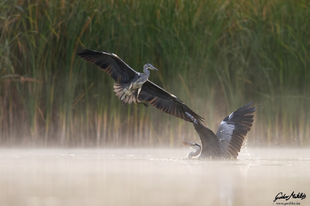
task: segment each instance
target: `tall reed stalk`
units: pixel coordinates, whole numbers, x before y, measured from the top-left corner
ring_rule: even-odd
[[[94,0],[90,1],[72,0],[51,1],[47,0],[30,0],[26,1],[13,0],[0,2],[0,145],[87,146],[179,146],[182,141],[194,139],[198,141],[198,137],[191,124],[163,113],[153,107],[145,108],[140,105],[124,105],[114,96],[112,79],[93,65],[83,61],[76,56],[76,49],[80,43],[90,49],[114,52],[135,69],[141,72],[143,64],[149,62],[159,68],[159,73],[151,73],[150,80],[176,95],[195,111],[205,118],[205,125],[215,130],[221,119],[236,109],[252,100],[257,109],[254,126],[248,137],[248,144],[256,146],[264,145],[277,146],[309,146],[310,86],[310,46],[309,42],[310,30],[310,3],[306,0],[293,1],[289,0],[258,0],[180,1],[176,0],[160,1]]]

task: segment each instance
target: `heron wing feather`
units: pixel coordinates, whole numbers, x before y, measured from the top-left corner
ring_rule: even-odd
[[[142,101],[146,102],[150,104],[156,108],[168,114],[173,115],[180,118],[191,122],[191,119],[184,113],[187,112],[193,116],[198,122],[202,122],[203,118],[190,109],[186,104],[177,97],[174,95],[166,91],[152,82],[148,80],[143,84],[139,97],[138,97],[141,102]]]
[[[77,53],[78,57],[79,56],[85,60],[94,64],[101,68],[104,71],[110,76],[117,82],[122,83],[128,83],[131,79],[135,78],[140,74],[134,70],[115,54],[107,52],[104,52],[89,50],[82,47]]]
[[[219,141],[221,156],[227,158],[237,158],[238,154],[239,153],[246,135],[250,131],[253,121],[253,117],[254,117],[253,113],[255,112],[255,107],[250,107],[252,101],[250,103],[240,108],[223,119],[217,131],[216,136],[218,137]]]

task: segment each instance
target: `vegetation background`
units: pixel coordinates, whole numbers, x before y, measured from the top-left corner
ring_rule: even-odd
[[[79,43],[92,50],[109,51],[115,53],[135,69],[141,71],[144,63],[150,62],[159,69],[158,73],[152,72],[149,79],[176,95],[196,112],[205,118],[205,125],[215,130],[222,119],[231,112],[253,100],[253,105],[257,108],[254,125],[248,136],[248,143],[252,146],[310,146],[310,124],[310,0],[203,0],[199,1],[187,0],[148,1],[140,0],[88,0],[5,0],[0,2],[0,144],[4,146],[173,146],[180,146],[183,140],[199,141],[199,138],[191,124],[163,113],[152,107],[146,108],[140,105],[122,105],[113,92],[113,82],[111,78],[95,66],[80,59],[75,55]]]

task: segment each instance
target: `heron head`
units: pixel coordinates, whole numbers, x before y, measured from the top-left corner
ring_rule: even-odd
[[[144,65],[144,68],[151,69],[149,70],[154,70],[158,71],[158,69],[151,64],[149,63],[148,63]]]
[[[196,151],[191,152],[188,154],[188,158],[192,158],[194,156],[200,155],[199,154],[201,150],[201,146],[199,144],[195,143],[183,142],[184,145],[193,147],[195,150]]]

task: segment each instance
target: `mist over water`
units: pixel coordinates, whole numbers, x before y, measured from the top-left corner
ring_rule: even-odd
[[[302,192],[310,195],[310,151],[306,149],[267,149],[247,148],[242,150],[238,160],[220,161],[189,159],[185,158],[190,149],[184,148],[182,149],[1,149],[0,154],[0,201],[2,205],[24,206],[61,205],[273,205],[275,197],[280,191],[287,194]],[[298,202],[302,205],[309,205],[310,197],[303,199],[277,200],[276,203],[283,202]]]

